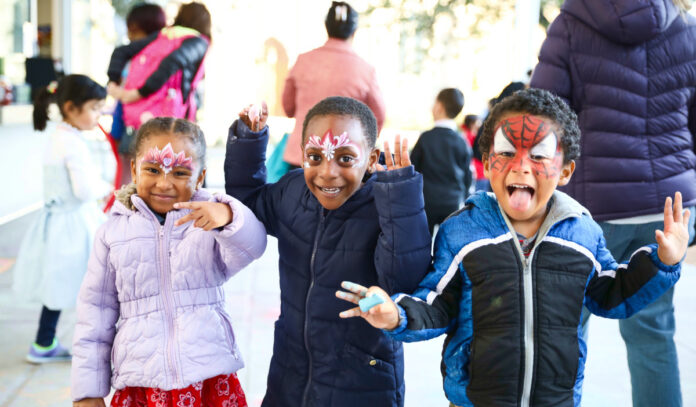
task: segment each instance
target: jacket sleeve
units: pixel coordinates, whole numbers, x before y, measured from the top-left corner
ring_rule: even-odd
[[[288,75],[285,81],[282,98],[282,105],[287,117],[295,117],[296,107],[296,86],[294,76],[294,66]]]
[[[664,265],[657,256],[657,245],[653,244],[642,247],[635,251],[626,263],[617,264],[606,246],[604,237],[600,237],[598,248],[595,257],[595,269],[586,289],[585,304],[592,313],[607,318],[628,318],[658,298],[676,283],[680,276],[681,263],[672,266]]]
[[[472,151],[467,142],[461,137],[459,144],[459,152],[457,164],[462,171],[463,176],[464,194],[463,198],[465,199],[468,197],[473,181],[473,174],[471,164]]]
[[[285,185],[285,177],[274,184],[266,184],[266,168],[265,163],[266,149],[269,137],[268,126],[258,132],[252,132],[241,120],[236,120],[229,129],[224,166],[226,193],[240,201],[247,206],[264,226],[269,235],[276,236],[277,226],[277,220],[275,206],[282,198]]]
[[[216,195],[213,200],[230,206],[233,214],[233,221],[220,230],[213,230],[215,237],[218,260],[228,279],[262,255],[265,250],[267,240],[265,228],[254,215],[251,210],[236,199],[228,195]]]
[[[693,149],[696,153],[696,95],[694,95],[691,106],[689,108],[688,127],[692,137]]]
[[[77,319],[73,342],[73,352],[71,372],[72,392],[72,397],[75,401],[90,397],[106,397],[111,389],[110,383],[111,377],[111,351],[116,331],[116,323],[119,317],[119,306],[115,283],[115,273],[108,261],[109,249],[104,239],[108,223],[101,226],[96,235],[94,244],[88,264],[88,269],[80,289],[77,304]]]
[[[206,53],[208,48],[208,42],[202,37],[198,36],[189,38],[183,41],[180,46],[161,61],[157,69],[150,75],[142,86],[138,90],[141,96],[145,98],[161,88],[170,77],[179,70],[189,66],[195,66],[197,70]]]
[[[567,23],[562,13],[549,27],[546,38],[543,43],[539,55],[539,61],[533,72],[530,82],[530,87],[544,89],[549,91],[562,98],[571,106],[572,94],[572,86],[570,74],[570,56],[569,34],[567,28]]]
[[[448,247],[442,228],[436,238],[434,259],[429,272],[413,295],[399,294],[392,296],[400,312],[400,324],[395,330],[385,332],[396,340],[408,342],[427,340],[438,336],[449,331],[456,323],[460,310],[460,305],[464,290],[470,294],[471,285],[463,276],[454,252]],[[467,302],[464,306],[471,306]]]
[[[427,272],[430,261],[431,240],[425,214],[422,190],[422,175],[415,172],[413,165],[395,170],[377,172],[374,188],[374,199],[378,214],[381,231],[375,253],[375,262],[379,285],[389,293],[404,292],[412,292]]]
[[[376,73],[373,68],[370,83],[365,103],[372,111],[377,121],[378,133],[381,131],[386,117],[386,108],[381,89],[379,88],[377,80]]]
[[[120,83],[123,71],[127,63],[137,54],[141,51],[149,44],[157,38],[158,32],[156,32],[140,40],[135,41],[123,46],[117,47],[112,54],[107,72],[108,77],[110,82]]]

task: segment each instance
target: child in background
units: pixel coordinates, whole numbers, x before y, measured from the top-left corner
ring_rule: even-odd
[[[68,75],[58,83],[53,83],[39,91],[34,102],[33,123],[35,130],[44,131],[47,125],[49,105],[54,102],[58,105],[63,120],[49,135],[43,153],[43,184],[44,206],[24,237],[14,269],[14,290],[24,298],[40,300],[43,304],[36,338],[26,357],[29,362],[38,363],[70,360],[70,354],[56,339],[56,329],[61,310],[74,307],[80,284],[87,268],[87,263],[95,231],[104,218],[97,204],[97,199],[105,197],[111,190],[111,185],[97,176],[99,172],[82,133],[97,126],[106,95],[104,88],[85,75]]]
[[[108,88],[109,94],[123,103],[125,125],[136,129],[151,117],[166,116],[185,118],[195,120],[197,108],[195,94],[196,88],[204,76],[203,62],[211,40],[211,16],[205,5],[195,2],[181,5],[172,26],[165,28],[142,39],[117,48],[113,51],[108,70],[109,82]],[[120,85],[123,69],[130,60],[131,64],[124,86]]]
[[[127,32],[128,38],[130,42],[138,41],[156,32],[159,32],[166,24],[166,19],[164,11],[159,5],[147,3],[143,3],[135,5],[131,8],[126,18]],[[120,158],[123,163],[130,162],[131,158],[129,154],[130,144],[133,137],[129,134],[124,137],[126,131],[125,124],[123,120],[123,106],[122,102],[118,101],[113,113],[113,119],[111,131],[111,135],[119,144],[119,152]],[[121,180],[125,184],[130,183],[130,168],[126,165],[122,166]],[[127,77],[129,65],[127,62],[124,67],[121,73],[121,79],[117,85]],[[110,83],[111,88],[115,85]]]
[[[372,406],[402,406],[404,402],[403,351],[399,343],[360,320],[343,321],[336,316],[342,305],[333,295],[335,285],[348,278],[369,285],[378,284],[393,292],[413,290],[425,274],[429,263],[431,242],[423,209],[421,176],[410,165],[406,142],[402,145],[397,137],[394,160],[385,144],[387,172],[377,162],[379,151],[375,146],[377,135],[377,121],[368,106],[352,98],[331,97],[318,102],[305,117],[302,134],[303,168],[290,171],[274,184],[265,184],[265,152],[268,141],[267,110],[264,106],[258,119],[254,109],[244,109],[230,128],[225,163],[226,191],[249,206],[266,227],[267,233],[278,238],[281,303],[281,313],[275,324],[274,345],[264,406]]]
[[[229,317],[225,311],[223,283],[263,253],[266,243],[266,232],[251,211],[234,198],[224,195],[213,196],[200,188],[205,175],[205,139],[197,125],[182,119],[155,118],[142,125],[136,137],[131,172],[134,181],[117,193],[117,201],[107,222],[98,230],[88,269],[78,298],[78,319],[73,343],[72,386],[73,406],[103,406],[112,385],[116,390],[110,405],[207,406],[246,406],[245,398],[235,372],[243,367]]]
[[[465,139],[473,151],[474,145],[478,131],[481,126],[481,121],[477,115],[470,114],[465,116],[464,121],[461,127]],[[490,185],[484,173],[482,161],[472,155],[472,164],[474,168],[475,182],[474,181],[475,191],[488,191]]]
[[[444,390],[449,400],[456,406],[579,406],[587,349],[579,329],[583,303],[595,314],[610,318],[626,318],[656,299],[679,279],[681,261],[687,249],[689,211],[682,212],[681,194],[676,193],[674,205],[668,197],[664,209],[664,231],[656,230],[657,243],[637,249],[627,264],[618,265],[606,248],[601,229],[581,205],[555,188],[568,182],[574,170],[574,159],[578,157],[580,133],[575,115],[561,99],[545,91],[531,89],[518,92],[495,105],[486,122],[480,145],[485,154],[483,164],[495,195],[480,192],[468,200],[466,206],[442,225],[435,242],[435,256],[430,272],[413,295],[396,294],[391,301],[380,287],[354,287],[351,293],[337,292],[337,296],[356,303],[365,295],[378,295],[387,301],[362,314],[358,308],[342,312],[343,317],[361,316],[396,339],[407,341],[425,340],[447,333],[443,355]]]
[[[453,212],[458,210],[468,195],[472,180],[472,175],[470,164],[472,153],[466,142],[457,131],[458,127],[454,119],[462,110],[464,103],[464,96],[460,90],[453,88],[449,88],[439,91],[432,109],[434,128],[422,134],[419,138],[411,153],[411,160],[416,170],[423,175],[423,193],[425,200],[425,210],[431,235],[433,234],[434,226],[441,223]]]

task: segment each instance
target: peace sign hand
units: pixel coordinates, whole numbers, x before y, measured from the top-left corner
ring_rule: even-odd
[[[250,128],[252,132],[257,132],[263,129],[266,125],[268,117],[268,108],[266,102],[262,101],[260,105],[258,104],[253,104],[241,110],[239,114],[239,118]]]
[[[400,135],[396,135],[394,143],[395,152],[393,157],[391,153],[388,142],[385,141],[384,146],[384,151],[386,167],[386,170],[395,170],[412,165],[410,159],[408,152],[408,139],[404,139],[402,144]],[[377,171],[384,171],[385,167],[380,164],[376,164]]]
[[[175,226],[181,225],[190,221],[194,221],[193,226],[201,228],[204,230],[209,231],[215,228],[222,227],[230,223],[233,218],[233,213],[229,205],[217,202],[199,201],[191,201],[187,202],[181,202],[173,204],[175,209],[191,209],[190,213],[176,221]]]

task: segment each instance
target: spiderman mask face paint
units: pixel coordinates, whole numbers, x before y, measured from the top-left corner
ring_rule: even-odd
[[[517,113],[511,113],[502,117],[494,134],[492,146],[488,156],[484,161],[484,168],[501,207],[512,220],[541,222],[545,216],[547,204],[557,186],[567,184],[574,169],[574,163],[563,164],[563,151],[553,123],[548,119],[542,117]]]
[[[309,189],[323,207],[330,210],[338,208],[344,203],[361,187],[363,177],[368,167],[375,163],[379,154],[379,150],[367,148],[368,143],[359,120],[350,116],[342,116],[328,115],[314,117],[309,122],[305,131],[306,136],[304,147],[304,172],[305,180]]]

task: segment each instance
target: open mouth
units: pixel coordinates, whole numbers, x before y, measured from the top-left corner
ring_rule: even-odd
[[[317,186],[318,189],[323,193],[327,195],[336,195],[343,189],[340,187],[321,187]]]
[[[512,184],[507,186],[507,190],[509,195],[511,196],[517,192],[520,193],[527,193],[531,196],[530,197],[534,195],[534,191],[535,192],[533,188],[527,185],[521,184]]]

